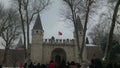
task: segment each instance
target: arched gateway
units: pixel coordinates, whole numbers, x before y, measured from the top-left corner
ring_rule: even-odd
[[[51,60],[53,60],[57,63],[59,63],[64,60],[65,62],[66,60],[66,53],[64,49],[60,48],[55,48],[51,53]]]

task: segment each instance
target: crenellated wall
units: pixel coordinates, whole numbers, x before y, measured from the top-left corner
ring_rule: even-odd
[[[49,62],[52,58],[52,54],[55,49],[59,49],[57,50],[62,49],[64,51],[65,51],[66,56],[64,57],[66,57],[66,61],[71,61],[69,62],[74,61],[78,60],[77,59],[75,56],[74,58],[75,54],[75,43],[74,39],[43,39],[43,55],[42,53],[43,59],[42,57],[43,61],[42,59],[43,63],[49,63]],[[55,61],[55,55],[53,60]],[[60,54],[59,52],[58,55]],[[62,58],[62,57],[61,56],[61,58]]]
[[[43,39],[43,44],[63,44],[74,45],[75,43],[74,39]]]

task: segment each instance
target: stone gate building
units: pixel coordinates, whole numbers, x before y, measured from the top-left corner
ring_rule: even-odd
[[[30,57],[32,62],[48,63],[49,63],[50,60],[52,60],[56,62],[59,62],[63,60],[68,61],[72,61],[79,62],[78,57],[78,49],[76,43],[76,37],[74,33],[74,39],[56,39],[53,37],[50,39],[43,39],[44,33],[44,31],[42,27],[42,24],[39,14],[38,15],[33,28],[32,31],[32,42],[31,49],[31,53]],[[80,31],[78,31],[80,46],[82,42],[83,31],[83,28],[79,17],[78,15],[76,22],[77,20],[77,29]],[[83,53],[83,59],[86,60],[87,60],[88,56],[87,57],[86,46]]]

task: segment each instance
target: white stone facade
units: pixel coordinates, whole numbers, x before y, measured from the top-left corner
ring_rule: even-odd
[[[71,62],[72,61],[78,62],[78,53],[77,46],[75,44],[75,40],[73,39],[69,40],[71,39],[62,39],[64,40],[59,39],[51,40],[52,39],[47,39],[43,40],[43,31],[35,30],[33,30],[32,37],[31,53],[31,60],[32,62],[36,62],[45,63],[45,64],[50,62],[50,60],[54,60],[55,62],[55,56],[57,55],[61,56],[60,57],[61,62],[63,60]]]

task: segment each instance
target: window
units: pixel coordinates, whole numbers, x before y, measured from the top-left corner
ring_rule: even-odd
[[[35,32],[38,33],[38,31]]]

